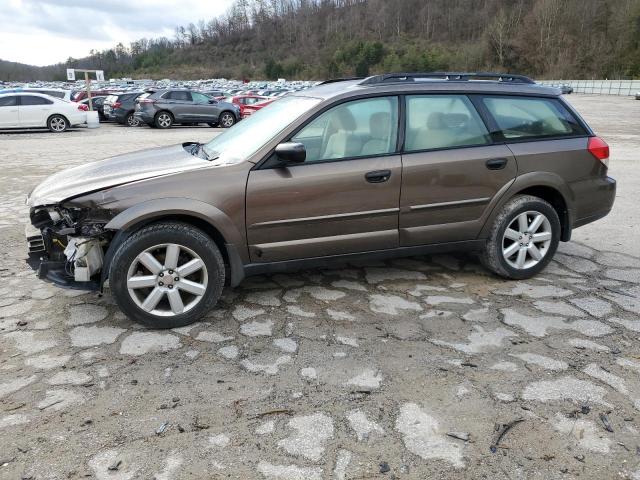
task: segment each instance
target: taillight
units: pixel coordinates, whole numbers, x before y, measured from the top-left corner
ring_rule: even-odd
[[[121,102],[115,102],[112,104],[112,108],[115,109],[120,108],[121,104]]]
[[[88,106],[85,104],[78,104],[77,108],[81,111],[88,111]]]
[[[590,137],[588,143],[588,151],[597,159],[601,161],[604,165],[608,167],[609,162],[610,150],[608,145],[605,141],[598,137]]]

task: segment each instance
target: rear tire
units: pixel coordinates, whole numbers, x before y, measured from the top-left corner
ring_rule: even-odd
[[[54,133],[61,133],[65,131],[69,128],[69,123],[65,117],[61,115],[56,115],[51,116],[47,121],[47,126],[50,131]]]
[[[489,234],[487,242],[480,258],[485,267],[500,276],[509,279],[526,279],[534,276],[544,269],[551,260],[557,249],[561,234],[561,225],[557,212],[549,203],[537,197],[529,195],[518,195],[506,203],[495,219]]]
[[[127,238],[116,251],[110,268],[109,279],[114,298],[121,309],[128,317],[149,327],[162,329],[181,327],[195,322],[208,312],[219,300],[225,281],[225,267],[223,259],[214,241],[203,232],[188,224],[176,222],[161,222],[144,227]]]
[[[155,127],[162,129],[166,129],[171,128],[174,122],[174,118],[169,112],[163,111],[156,114],[154,121]]]

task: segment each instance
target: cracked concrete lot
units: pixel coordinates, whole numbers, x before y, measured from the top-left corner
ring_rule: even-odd
[[[63,291],[38,280],[26,266],[23,227],[27,217],[23,196],[45,176],[67,166],[142,148],[210,138],[216,131],[209,128],[131,129],[110,125],[58,135],[43,133],[0,133],[0,479],[252,479],[487,478],[491,479],[640,478],[640,257],[636,246],[639,238],[640,170],[638,163],[640,102],[624,98],[573,95],[569,99],[612,147],[611,174],[619,180],[618,200],[610,217],[574,232],[574,241],[563,245],[549,268],[535,279],[512,283],[490,276],[471,255],[443,255],[376,262],[247,279],[239,288],[225,291],[221,304],[200,323],[171,331],[149,331],[129,321],[117,309],[108,291],[102,297],[84,292]]]

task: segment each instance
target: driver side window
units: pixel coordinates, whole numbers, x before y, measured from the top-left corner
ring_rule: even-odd
[[[335,160],[349,158],[368,157],[396,152],[398,123],[398,97],[377,97],[353,101],[338,105],[325,112],[305,126],[291,141],[304,144],[306,149],[306,163],[328,160]]]

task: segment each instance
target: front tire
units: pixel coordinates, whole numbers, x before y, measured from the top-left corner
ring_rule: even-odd
[[[229,128],[233,126],[236,122],[236,119],[232,112],[226,111],[220,115],[218,125],[223,128]]]
[[[534,276],[544,269],[551,260],[557,249],[561,234],[561,225],[557,212],[549,203],[537,197],[529,195],[519,195],[510,200],[501,210],[495,219],[481,258],[482,263],[490,270],[502,277],[509,279],[526,279]]]
[[[191,225],[175,222],[166,222],[146,226],[134,233],[123,242],[117,250],[112,261],[109,277],[113,295],[119,307],[128,317],[149,327],[162,329],[181,327],[197,321],[217,303],[225,282],[225,268],[223,259],[215,243],[209,236]]]
[[[50,131],[56,133],[61,133],[65,131],[69,128],[69,123],[66,118],[61,115],[52,115],[47,122],[47,126]]]

